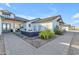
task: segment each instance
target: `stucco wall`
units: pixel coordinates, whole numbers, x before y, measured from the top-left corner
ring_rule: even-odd
[[[52,27],[52,22],[47,22],[45,23],[40,23],[41,27],[42,26],[41,30],[50,29],[51,31]]]
[[[53,21],[39,23],[35,23],[27,22],[24,27],[23,31],[27,31],[27,32],[31,31],[35,32],[33,31],[37,32],[35,31],[41,31],[47,29],[52,30],[50,31],[54,31],[54,29],[56,26],[57,24],[59,27],[59,22],[58,24],[57,20],[51,20]],[[31,26],[29,28],[29,23]],[[24,30],[25,29],[27,30]]]
[[[59,27],[59,22],[56,21],[60,18],[57,18],[51,21],[42,22],[38,23],[27,22],[23,28],[22,30],[24,31],[28,31],[29,33],[29,29],[31,31],[36,31],[34,32],[38,31],[41,31],[47,29],[52,30],[50,31],[54,31],[54,28],[58,25]],[[31,26],[29,28],[29,23]],[[24,30],[25,29],[27,30]]]
[[[32,31],[41,31],[46,29],[50,29],[51,31],[52,27],[52,22],[47,22],[43,23],[32,23],[31,27],[32,26],[31,30],[32,28]]]
[[[35,25],[36,26],[36,30],[39,31],[43,30],[48,29],[52,31],[54,31],[55,27],[58,25],[59,27],[59,22],[56,21],[58,20],[52,20],[52,21],[41,23],[33,23],[32,25],[33,29]],[[39,24],[41,26],[41,30],[39,30]]]
[[[23,27],[27,30],[25,31],[32,31],[32,27],[33,29],[31,22],[27,22],[25,27]],[[30,28],[29,26],[30,24]]]
[[[53,32],[57,25],[58,26],[59,26],[59,22],[56,21],[58,20],[53,20],[52,23],[52,31],[53,29]]]

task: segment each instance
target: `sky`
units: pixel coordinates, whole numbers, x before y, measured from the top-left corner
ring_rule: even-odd
[[[77,3],[0,3],[0,9],[6,9],[12,12],[17,16],[19,16],[30,20],[36,18],[44,18],[52,16],[61,15],[61,16],[63,20],[66,24],[71,24],[71,25],[79,27],[79,4]]]

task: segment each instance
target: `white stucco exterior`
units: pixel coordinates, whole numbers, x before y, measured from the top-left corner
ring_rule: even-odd
[[[63,27],[64,30],[68,31],[69,29],[69,27]]]
[[[33,31],[31,32],[36,32],[41,31],[47,29],[52,30],[50,31],[54,31],[55,27],[58,26],[59,26],[59,22],[57,20],[60,18],[57,18],[51,21],[46,22],[42,22],[38,23],[39,22],[35,23],[31,23],[34,21],[27,22],[24,26],[23,29],[24,27],[23,31],[29,32]],[[29,25],[30,25],[30,26],[29,27]],[[25,29],[27,30],[24,30]]]

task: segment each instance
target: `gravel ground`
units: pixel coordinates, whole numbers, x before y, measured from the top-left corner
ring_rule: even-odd
[[[37,48],[38,48],[47,43],[55,39],[43,40],[42,40],[38,38],[36,39],[29,39],[31,40],[27,39],[25,39],[23,40],[29,43],[33,46]]]

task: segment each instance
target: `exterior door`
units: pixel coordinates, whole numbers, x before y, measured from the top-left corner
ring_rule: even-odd
[[[10,32],[11,28],[11,24],[9,23],[2,23],[2,32]]]

